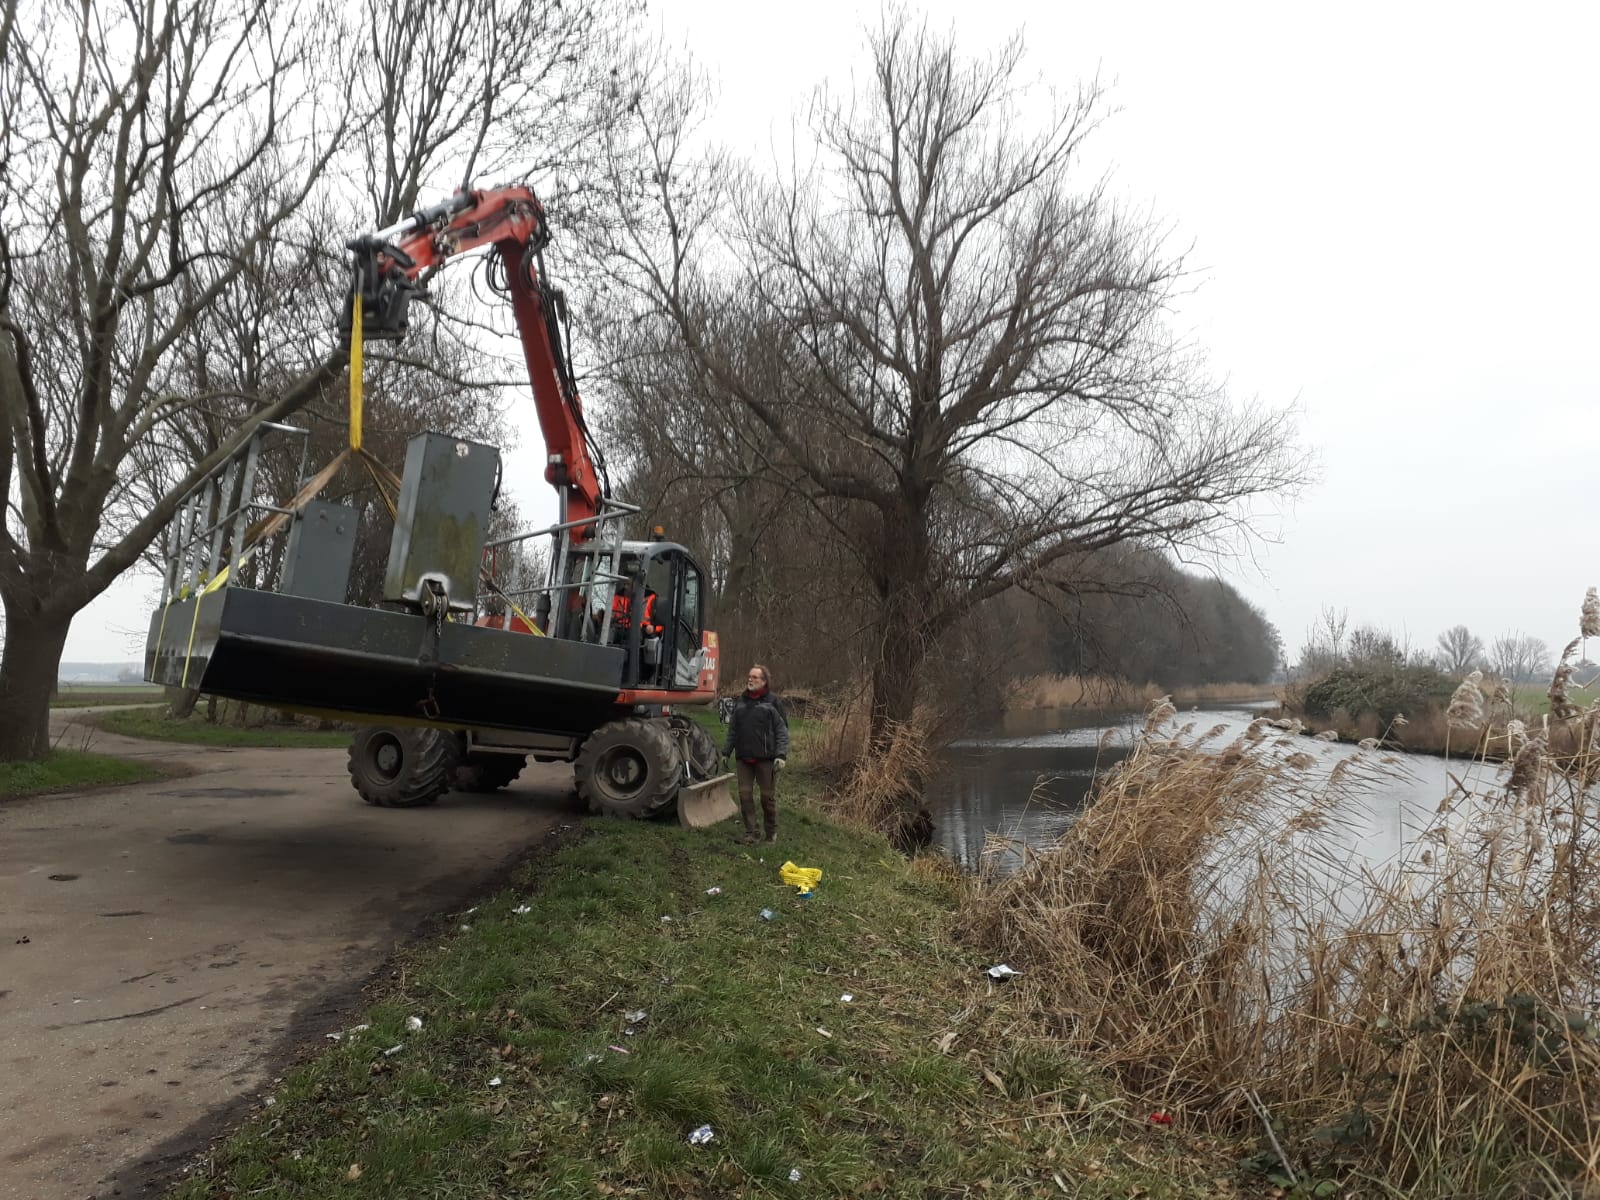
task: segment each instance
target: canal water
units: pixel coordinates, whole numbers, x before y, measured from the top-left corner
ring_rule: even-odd
[[[935,841],[954,859],[970,869],[1014,870],[1024,847],[1047,847],[1077,818],[1091,794],[1096,778],[1127,757],[1144,725],[1144,712],[1062,709],[1010,713],[995,727],[956,742],[945,751],[945,765],[926,798],[936,826]],[[1318,761],[1305,775],[1311,787],[1343,757],[1362,756],[1361,771],[1348,771],[1340,821],[1327,831],[1328,850],[1340,846],[1372,868],[1391,862],[1426,825],[1443,797],[1453,789],[1448,771],[1477,788],[1493,787],[1495,768],[1424,756],[1400,756],[1302,737],[1295,737],[1292,749],[1310,754]],[[1258,717],[1276,710],[1272,702],[1181,711],[1174,720],[1197,737],[1219,725],[1225,729],[1207,745],[1222,747]]]

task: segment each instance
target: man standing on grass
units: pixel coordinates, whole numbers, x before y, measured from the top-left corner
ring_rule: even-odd
[[[766,843],[775,843],[777,828],[775,785],[777,771],[784,767],[789,745],[789,733],[785,711],[781,701],[770,689],[770,675],[765,665],[755,664],[748,671],[746,689],[735,705],[730,717],[722,752],[735,758],[741,811],[745,828],[744,836],[735,839],[741,844],[753,844],[759,840],[753,789],[759,783]]]

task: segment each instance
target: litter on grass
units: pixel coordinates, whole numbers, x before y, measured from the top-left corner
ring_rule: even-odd
[[[826,1038],[832,1038],[833,1034],[823,1027],[817,1027],[815,1031],[820,1035]]]
[[[992,979],[997,981],[1004,980],[1021,973],[1007,964],[1002,963],[988,968],[986,974]]]
[[[689,1134],[687,1140],[690,1145],[698,1146],[707,1144],[714,1140],[715,1135],[711,1126],[707,1124],[697,1128]]]
[[[661,923],[669,923],[673,922],[673,917],[669,915],[663,915],[659,918]]]
[[[789,1171],[788,1178],[791,1183],[796,1183],[801,1181],[801,1172],[796,1168]]]
[[[840,996],[840,1003],[850,1003],[855,999],[852,993],[845,993]]]
[[[512,909],[513,914],[522,915],[532,912],[531,906],[527,905],[520,905]]]
[[[784,883],[796,887],[804,896],[812,893],[820,882],[823,873],[821,869],[809,867],[800,867],[787,860],[779,869],[780,877]]]
[[[488,1082],[488,1086],[493,1087],[498,1087],[502,1085],[502,1079],[498,1076],[494,1076]]]
[[[776,915],[773,910],[764,908],[765,909],[760,910],[760,918],[765,921],[772,921]]]
[[[423,1027],[423,1021],[420,1017],[412,1015],[408,1017],[406,1021],[406,1026],[408,1030],[413,1032],[420,1031]]]
[[[382,1052],[384,1056],[392,1056],[402,1051],[404,1047],[402,1044],[397,1044],[386,1049]]]
[[[645,1010],[631,1010],[623,1014],[624,1020],[627,1024],[634,1025],[642,1023],[646,1020],[648,1015]]]
[[[627,1055],[631,1054],[631,1051],[622,1046],[613,1044],[607,1048],[619,1054]]]
[[[705,890],[708,896],[716,896],[721,894],[722,890],[719,886],[714,886]]]

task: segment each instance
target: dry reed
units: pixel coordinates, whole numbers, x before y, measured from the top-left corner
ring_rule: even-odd
[[[1189,1121],[1243,1133],[1260,1128],[1248,1097],[1255,1093],[1282,1125],[1284,1152],[1304,1176],[1344,1179],[1349,1194],[1554,1194],[1555,1181],[1600,1186],[1600,1024],[1600,824],[1586,789],[1593,752],[1557,763],[1528,741],[1506,787],[1467,771],[1399,865],[1355,873],[1343,832],[1353,801],[1393,786],[1380,754],[1349,753],[1321,777],[1305,770],[1260,723],[1220,750],[1196,745],[1156,723],[1059,843],[1009,878],[985,881],[965,909],[966,936],[1025,971],[1016,982],[1030,991],[1044,1022],[1080,1054],[1105,1064],[1129,1090]]]
[[[843,701],[819,707],[796,741],[808,765],[831,778],[823,800],[823,809],[842,821],[887,836],[895,844],[908,847],[924,842],[931,831],[931,820],[921,802],[924,787],[938,762],[932,710],[919,708],[911,721],[890,724],[876,746],[871,743],[869,706],[861,695]]]
[[[1481,671],[1474,670],[1457,686],[1449,702],[1446,715],[1451,729],[1474,729],[1482,726],[1484,719],[1484,697],[1478,685],[1483,677]]]

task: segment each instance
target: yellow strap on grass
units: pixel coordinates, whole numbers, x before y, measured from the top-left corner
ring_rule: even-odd
[[[358,453],[362,447],[362,412],[363,344],[362,300],[358,291],[353,297],[353,307],[350,356],[349,433],[349,447]]]

